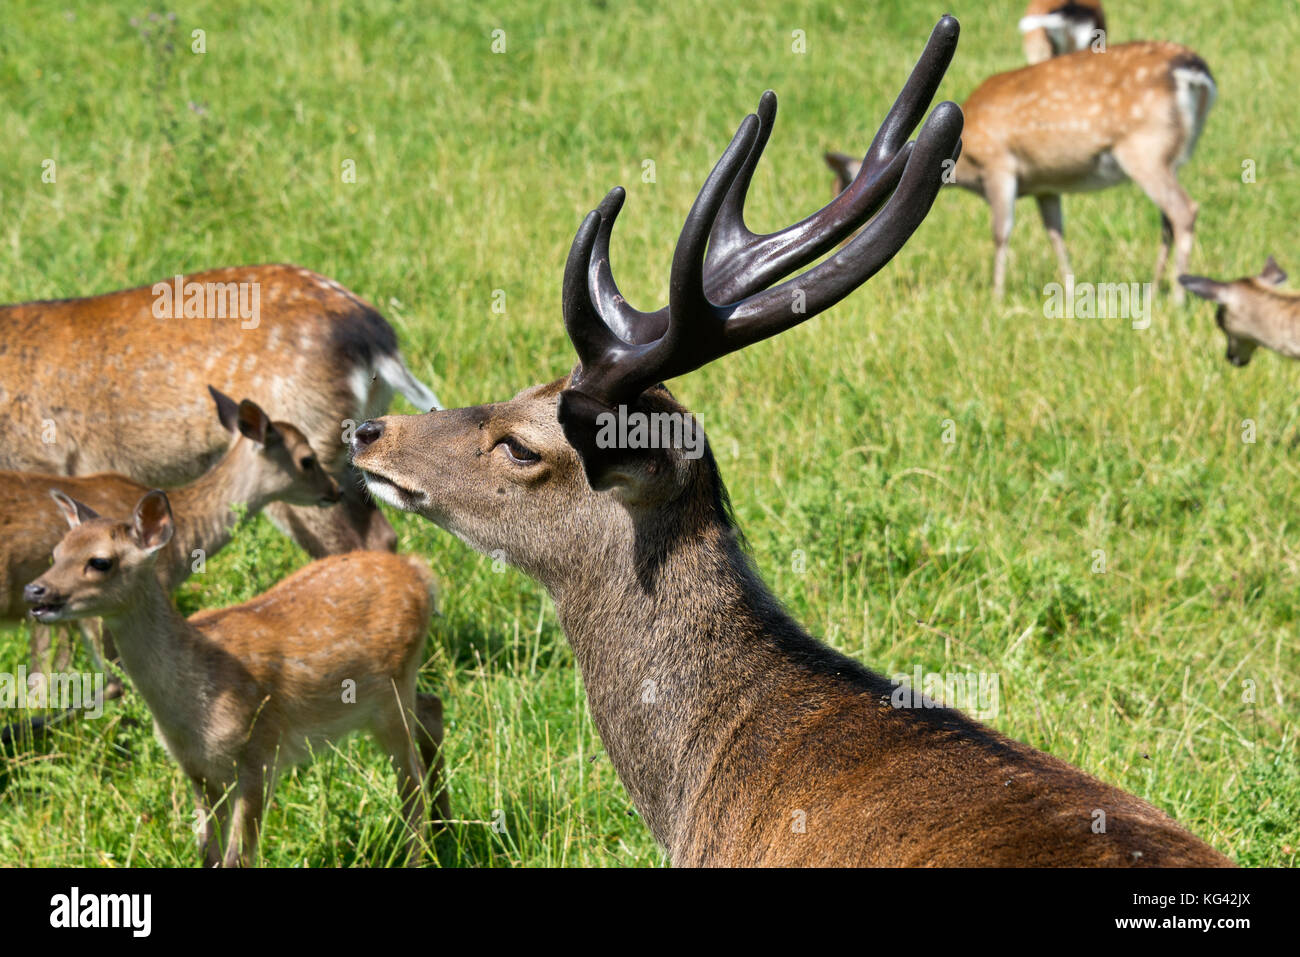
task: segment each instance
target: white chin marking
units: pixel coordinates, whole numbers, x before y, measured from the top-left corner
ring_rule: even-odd
[[[366,474],[365,479],[368,491],[376,498],[385,503],[397,508],[408,511],[413,510],[416,506],[411,496],[387,481]]]

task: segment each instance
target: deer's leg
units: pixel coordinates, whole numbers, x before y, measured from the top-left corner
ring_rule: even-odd
[[[220,793],[209,789],[203,781],[191,778],[191,783],[194,794],[199,826],[197,832],[206,867],[218,867],[221,863],[221,844],[223,828],[216,807],[221,797]]]
[[[409,728],[403,714],[412,715],[412,709],[386,715],[376,726],[374,732],[378,743],[389,755],[397,780],[398,791],[402,802],[402,814],[406,826],[405,859],[407,866],[416,866],[425,832],[426,809],[423,786],[425,770],[413,739],[418,733],[413,727]]]
[[[993,280],[995,299],[1001,299],[1005,290],[1005,275],[1009,241],[1014,222],[1014,205],[1016,197],[1016,181],[1014,175],[990,173],[985,182],[985,194],[991,209],[993,237],[995,245]]]
[[[223,861],[223,867],[251,866],[255,863],[264,805],[264,786],[266,778],[261,769],[241,768],[235,788],[233,809],[230,816],[229,836]]]
[[[1162,210],[1161,215],[1161,244],[1158,254],[1154,274],[1153,287],[1158,287],[1161,282],[1173,240],[1173,226],[1167,215]]]
[[[62,640],[55,642],[55,652],[52,667],[55,672],[65,672],[69,670],[71,664],[73,643],[70,626],[66,625],[61,631]]]
[[[436,825],[450,819],[449,799],[445,784],[444,765],[441,750],[443,738],[442,703],[436,694],[417,694],[415,735],[420,752],[420,756],[427,778],[427,790],[432,799],[434,810],[432,821]]]
[[[45,677],[51,669],[51,648],[53,641],[53,627],[32,621],[29,648],[28,686],[32,689],[45,682]]]
[[[1063,234],[1064,228],[1061,198],[1060,194],[1043,194],[1036,197],[1040,215],[1058,260],[1062,281],[1071,275],[1071,269]]]
[[[76,625],[80,632],[83,645],[95,671],[105,675],[104,700],[110,700],[121,696],[123,689],[122,679],[106,662],[104,658],[109,656],[112,647],[109,633],[102,626],[101,619],[78,619]],[[103,657],[100,653],[101,644],[106,651]]]
[[[80,619],[75,623],[80,633],[83,646],[95,670],[106,675],[110,673],[107,665],[100,653],[100,638],[97,619]]]
[[[97,665],[106,675],[104,696],[107,701],[120,697],[124,690],[121,676],[114,665],[119,665],[119,657],[110,631],[104,625],[102,619],[82,619],[77,623],[82,630],[83,640],[90,647],[102,648],[102,658],[96,658],[92,651],[92,658],[96,661]]]
[[[1198,207],[1178,182],[1172,163],[1163,163],[1141,144],[1126,144],[1115,149],[1115,157],[1125,172],[1146,194],[1159,209],[1162,215],[1162,234],[1173,237],[1175,276],[1186,273],[1194,236],[1194,228]],[[1159,282],[1167,258],[1168,242],[1166,238],[1157,261],[1157,272],[1154,282]],[[1185,294],[1182,286],[1176,282],[1171,287],[1173,301],[1177,304],[1184,302]]]

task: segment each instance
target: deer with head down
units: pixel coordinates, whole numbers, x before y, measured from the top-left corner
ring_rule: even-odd
[[[116,638],[126,672],[149,707],[159,738],[190,780],[200,816],[200,840],[208,866],[246,866],[256,859],[263,811],[280,772],[304,761],[353,730],[369,729],[396,771],[405,829],[404,856],[408,864],[417,862],[426,830],[426,787],[442,821],[448,817],[446,794],[439,787],[442,708],[437,696],[415,692],[432,606],[432,576],[422,560],[385,552],[355,551],[314,561],[256,598],[232,607],[204,610],[186,619],[174,608],[155,566],[177,530],[166,494],[155,490],[142,497],[126,522],[100,517],[94,510],[56,490],[53,494],[70,528],[55,547],[53,565],[23,590],[34,619],[46,624],[101,616]]]
[[[1163,236],[1154,271],[1154,284],[1160,284],[1172,246],[1176,275],[1185,273],[1192,248],[1198,207],[1178,181],[1177,171],[1191,156],[1218,91],[1207,65],[1194,51],[1176,44],[1139,42],[1110,47],[1103,52],[1084,50],[988,78],[962,105],[965,121],[962,152],[945,176],[947,181],[983,196],[990,206],[994,242],[993,293],[999,299],[1005,292],[1006,267],[1017,197],[1034,196],[1063,278],[1073,275],[1066,247],[1061,197],[1064,193],[1100,190],[1132,180],[1160,210]],[[855,173],[859,162],[846,154],[830,152],[824,157],[843,189]],[[1175,283],[1171,290],[1175,304],[1184,301],[1183,288]]]
[[[956,46],[957,22],[942,19],[850,187],[823,210],[780,232],[757,236],[743,222],[744,197],[776,115],[770,92],[742,126],[705,183],[685,223],[673,257],[667,307],[645,314],[625,302],[610,271],[610,237],[624,194],[617,188],[583,221],[570,251],[563,281],[563,319],[580,363],[569,375],[497,403],[413,416],[388,416],[363,424],[353,436],[353,460],[376,497],[435,522],[478,550],[504,556],[547,588],[582,674],[591,714],[611,761],[648,827],[676,865],[773,865],[1224,864],[1228,861],[1153,806],[951,710],[894,708],[891,682],[809,636],[764,586],[740,543],[718,468],[706,444],[698,456],[661,443],[609,442],[603,431],[616,418],[690,417],[660,383],[807,320],[845,298],[887,263],[924,219],[940,187],[943,163],[958,150],[962,113],[950,102],[935,107],[914,144],[906,140],[925,112]],[[844,247],[796,278],[774,285],[857,231]],[[1107,813],[1106,834],[1091,831],[1097,808]]]
[[[1229,281],[1218,281],[1205,277],[1185,275],[1179,277],[1179,283],[1193,294],[1216,304],[1216,320],[1227,341],[1226,358],[1232,365],[1240,367],[1248,364],[1256,348],[1263,346],[1291,359],[1300,359],[1300,292],[1278,289],[1288,276],[1270,255],[1260,275]]]
[[[410,373],[402,359],[394,330],[375,308],[333,280],[291,264],[214,269],[93,297],[0,306],[0,326],[7,348],[0,348],[0,469],[81,476],[101,472],[117,472],[148,486],[175,486],[197,479],[226,452],[228,434],[212,416],[201,386],[208,382],[229,395],[255,396],[273,419],[296,423],[343,490],[342,503],[329,510],[274,502],[267,516],[315,557],[355,549],[393,549],[397,540],[392,527],[362,492],[347,463],[346,440],[355,424],[385,411],[397,391],[422,410],[440,406],[436,396]]]

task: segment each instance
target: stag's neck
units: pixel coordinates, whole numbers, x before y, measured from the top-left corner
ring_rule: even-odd
[[[631,550],[620,555],[618,544],[567,578],[575,587],[551,587],[561,622],[582,672],[591,714],[615,768],[653,834],[670,852],[685,836],[692,810],[710,788],[711,777],[759,704],[767,708],[796,682],[821,679],[812,672],[834,659],[833,668],[862,668],[814,641],[792,621],[751,568],[730,527],[720,523],[671,545],[656,568],[636,570]]]
[[[118,649],[124,669],[162,727],[181,725],[194,718],[190,713],[203,707],[202,692],[197,680],[207,672],[202,656],[202,636],[175,607],[155,575],[144,575],[129,600],[117,612],[103,616],[105,627],[111,632]]]
[[[208,472],[192,483],[170,493],[176,526],[172,541],[162,557],[160,570],[168,588],[174,588],[189,577],[197,560],[196,550],[205,561],[229,543],[242,517],[253,517],[270,501],[260,487],[256,447],[242,438]]]

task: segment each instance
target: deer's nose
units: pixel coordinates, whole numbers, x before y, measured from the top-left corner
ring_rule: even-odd
[[[363,449],[374,443],[383,433],[383,423],[375,420],[367,420],[358,427],[354,434],[352,445],[354,451]]]
[[[25,586],[23,593],[25,601],[29,603],[38,603],[47,595],[48,591],[46,587],[38,582],[33,582]]]

